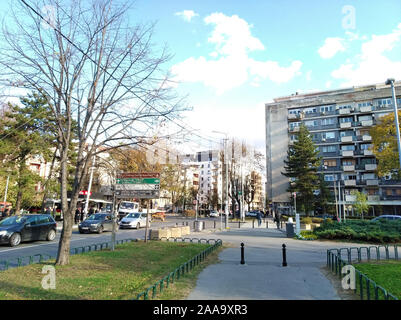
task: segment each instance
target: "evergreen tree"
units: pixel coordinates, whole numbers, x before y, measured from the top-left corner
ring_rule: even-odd
[[[334,200],[333,195],[330,191],[328,187],[328,183],[324,180],[322,173],[319,176],[319,193],[315,198],[315,209],[321,214],[334,214],[335,212],[335,208],[332,204],[330,205]]]
[[[297,192],[296,200],[297,202],[297,211],[305,212],[307,216],[314,208],[314,191],[318,188],[319,182],[319,178],[317,172],[321,160],[318,155],[319,153],[314,144],[306,127],[302,124],[298,133],[297,140],[294,144],[289,146],[287,153],[287,160],[284,160],[286,172],[281,173],[291,179],[290,187],[287,189],[290,193]]]
[[[35,189],[35,185],[42,181],[38,173],[31,170],[27,165],[27,160],[37,157],[41,157],[45,160],[49,160],[50,154],[50,148],[54,139],[54,128],[51,111],[46,101],[40,94],[35,93],[25,98],[20,99],[22,106],[10,104],[8,105],[9,109],[0,121],[0,157],[4,167],[10,176],[10,188],[15,196],[15,210],[18,211],[21,207],[40,206],[41,200],[39,191]]]

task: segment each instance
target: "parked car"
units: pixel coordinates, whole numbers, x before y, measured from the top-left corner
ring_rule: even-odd
[[[141,227],[145,227],[146,225],[146,218],[147,214],[145,213],[135,212],[137,213],[131,213],[129,214],[120,221],[120,227],[121,229],[126,228],[134,228],[138,229]],[[149,219],[149,224],[150,226],[151,219]]]
[[[12,216],[5,219],[0,222],[0,243],[6,243],[13,247],[18,246],[21,242],[43,240],[53,241],[56,236],[57,225],[54,219],[50,215],[42,214],[35,214],[31,215]]]
[[[112,231],[113,226],[113,222],[111,214],[107,213],[96,213],[91,215],[85,220],[78,225],[79,233],[86,233],[95,232],[100,234],[104,231]]]
[[[257,217],[258,213],[257,211],[248,211],[250,212],[245,212],[245,216],[248,217]]]
[[[369,221],[375,222],[376,221],[401,221],[401,216],[395,215],[382,215],[380,216],[375,218]]]
[[[152,219],[160,219],[161,221],[165,221],[165,211],[163,210],[159,210],[157,211],[151,215]]]
[[[219,215],[220,215],[218,211],[212,210],[211,212],[210,210],[209,217],[219,217]]]

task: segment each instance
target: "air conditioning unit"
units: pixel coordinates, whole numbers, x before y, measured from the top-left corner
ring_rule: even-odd
[[[326,113],[327,112],[323,111],[322,110],[321,115],[325,115]]]
[[[356,109],[352,107],[350,108],[351,112],[354,112],[355,110]]]
[[[322,142],[326,142],[326,138],[322,138]]]

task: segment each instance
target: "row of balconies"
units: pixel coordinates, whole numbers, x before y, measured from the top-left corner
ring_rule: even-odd
[[[368,195],[367,198],[368,201],[375,202],[382,200],[386,201],[390,200],[401,200],[401,195],[378,195]],[[348,202],[355,202],[356,200],[356,196],[354,195],[345,195],[345,201]]]
[[[387,107],[382,107],[370,105],[371,106],[366,106],[358,108],[350,108],[340,109],[333,111],[316,112],[312,113],[305,114],[305,113],[292,114],[288,114],[288,120],[298,120],[306,118],[310,118],[319,116],[334,115],[342,115],[358,113],[369,113],[374,111],[378,111],[386,109],[390,109],[394,107],[391,105],[385,106]]]

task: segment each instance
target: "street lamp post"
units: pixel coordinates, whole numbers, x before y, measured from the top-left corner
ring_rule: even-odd
[[[225,200],[225,227],[227,230],[228,216],[228,172],[228,168],[226,146],[227,148],[228,135],[227,133],[216,131],[212,131],[215,133],[217,133],[225,135],[225,137],[223,140],[224,157],[225,169],[225,176],[226,180],[225,187],[226,190],[225,195],[226,195]]]
[[[8,188],[10,175],[8,175],[7,178],[5,191],[4,198],[4,207],[7,200],[7,198]]]
[[[92,183],[93,177],[93,172],[95,168],[95,162],[96,156],[94,156],[93,159],[89,181],[88,189],[87,192],[87,196],[84,209],[84,219],[86,219],[88,213],[88,209],[90,197]]]
[[[392,92],[392,96],[394,108],[395,125],[396,129],[397,137],[397,141],[399,157],[400,171],[401,169],[401,146],[400,131],[399,127],[398,114],[396,97],[395,92],[394,83],[395,79],[391,78],[387,80],[385,84],[387,85],[391,85]]]

